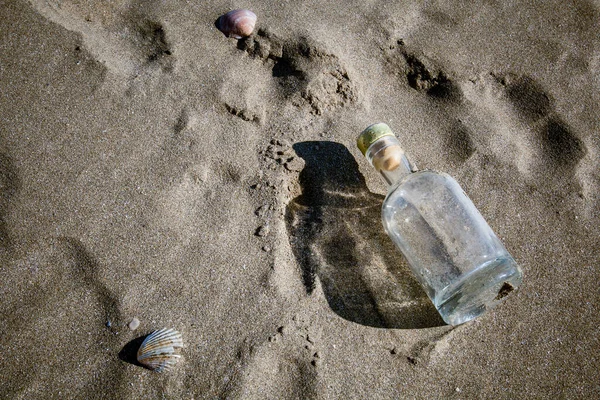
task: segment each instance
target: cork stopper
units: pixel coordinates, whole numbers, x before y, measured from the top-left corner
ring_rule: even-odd
[[[377,123],[369,126],[361,133],[357,139],[357,145],[361,152],[365,155],[369,147],[378,140],[386,136],[391,136],[395,137],[392,131],[388,125],[384,123]]]
[[[392,171],[399,167],[402,161],[402,157],[404,156],[404,152],[402,148],[398,145],[392,145],[387,147],[386,147],[373,156],[372,161],[373,166],[375,167],[377,171]]]

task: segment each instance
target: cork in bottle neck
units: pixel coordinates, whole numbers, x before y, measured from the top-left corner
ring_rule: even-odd
[[[380,123],[369,126],[359,137],[357,141],[359,147],[367,159],[375,169],[379,172],[390,187],[393,186],[405,176],[413,172],[414,168],[408,160],[398,140],[389,127],[385,124]]]

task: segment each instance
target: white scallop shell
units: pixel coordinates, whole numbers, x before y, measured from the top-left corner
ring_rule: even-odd
[[[175,348],[183,348],[182,336],[179,332],[173,329],[168,329],[164,328],[153,332],[145,338],[137,353],[137,359],[140,364],[152,370],[159,372],[170,369],[178,360],[181,356],[175,353]]]
[[[232,37],[238,39],[249,36],[251,35],[254,29],[257,17],[252,11],[244,9],[240,9],[236,10],[233,10],[219,17],[217,24],[218,29],[228,37]]]

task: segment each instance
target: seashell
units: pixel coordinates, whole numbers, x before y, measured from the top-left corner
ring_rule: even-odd
[[[138,362],[149,369],[158,372],[170,369],[177,361],[181,356],[175,353],[175,348],[183,348],[182,336],[179,332],[173,329],[165,329],[157,330],[147,336],[141,345],[137,353],[137,358]]]
[[[257,17],[252,11],[244,9],[236,9],[238,10],[233,10],[219,17],[216,24],[217,28],[228,37],[232,37],[238,39],[249,36],[251,35],[254,29]]]

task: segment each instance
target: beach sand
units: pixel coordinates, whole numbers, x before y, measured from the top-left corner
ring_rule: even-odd
[[[309,1],[293,2],[0,0],[0,298],[0,398],[21,399],[71,398],[144,399],[351,399],[600,398],[600,317],[598,312],[600,265],[600,2],[468,2]],[[381,227],[380,212],[386,185],[355,146],[356,136],[374,122],[387,122],[418,167],[446,172],[456,178],[524,271],[524,285],[500,306],[476,320],[457,327],[445,325]],[[182,358],[172,371],[157,374],[132,363],[130,353],[146,334],[166,326],[183,333]],[[255,34],[246,40],[227,38],[214,26],[217,17],[234,8],[249,8],[259,16]],[[127,326],[136,317],[141,325],[133,332]]]

